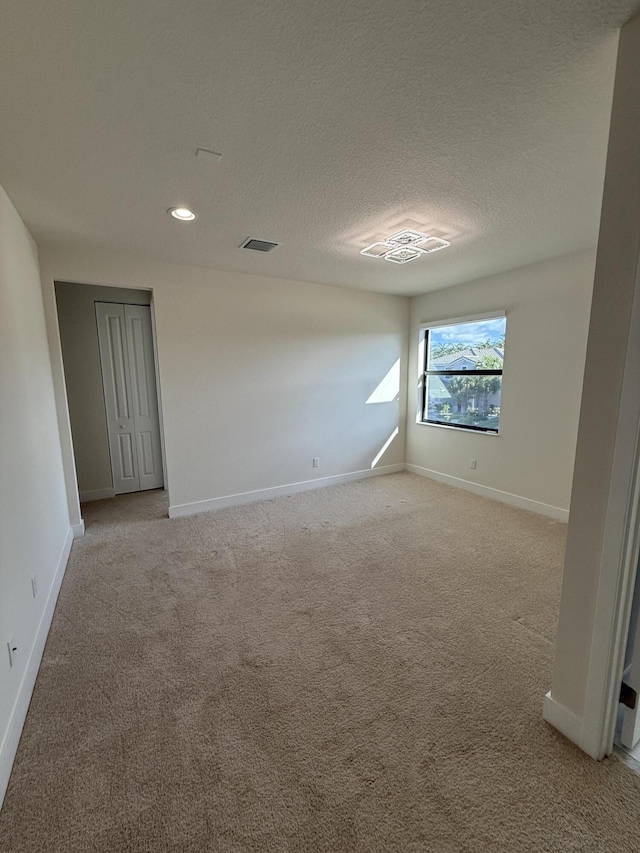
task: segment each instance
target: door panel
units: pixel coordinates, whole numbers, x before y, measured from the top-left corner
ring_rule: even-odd
[[[129,353],[133,415],[135,423],[136,447],[140,485],[141,490],[160,488],[163,484],[163,475],[158,407],[150,307],[141,305],[124,305]]]
[[[131,416],[127,397],[127,381],[125,373],[125,367],[127,360],[125,350],[123,318],[119,315],[107,314],[108,333],[109,337],[108,342],[109,360],[110,364],[109,379],[112,385],[112,390],[114,401],[115,417],[127,419]]]
[[[150,414],[149,395],[147,376],[149,369],[146,359],[144,340],[143,317],[132,315],[129,310],[134,306],[125,306],[125,313],[127,321],[131,351],[131,365],[135,412],[137,417],[149,418]]]
[[[153,439],[150,431],[146,431],[139,434],[140,448],[140,470],[141,474],[146,476],[154,474],[155,468],[153,453]]]
[[[120,304],[96,302],[96,313],[109,442],[114,490],[117,495],[140,490],[140,483],[136,453],[135,421],[133,416],[129,364],[129,354],[124,306]]]
[[[133,459],[133,446],[130,434],[120,434],[117,436],[119,443],[119,448],[120,472],[123,479],[132,480],[135,476],[135,467]]]

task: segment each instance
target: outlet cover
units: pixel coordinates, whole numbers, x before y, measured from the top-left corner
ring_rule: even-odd
[[[313,467],[315,468],[319,468],[320,462],[320,461],[319,457],[314,457],[313,460]]]
[[[37,577],[38,576],[34,575],[31,580],[31,582],[33,597],[36,598],[38,589],[37,582]]]
[[[476,460],[475,458],[471,458],[469,461],[469,467],[472,469],[476,469]]]

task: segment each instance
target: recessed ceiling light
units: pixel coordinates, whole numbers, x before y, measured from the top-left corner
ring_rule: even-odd
[[[405,229],[387,237],[383,241],[377,242],[360,251],[362,255],[379,259],[384,259],[397,264],[403,264],[416,259],[422,255],[432,253],[449,246],[450,242],[437,237],[430,236],[424,233],[410,229]]]
[[[197,215],[189,209],[185,207],[173,207],[168,209],[168,213],[174,218],[181,221],[192,221],[196,219]]]

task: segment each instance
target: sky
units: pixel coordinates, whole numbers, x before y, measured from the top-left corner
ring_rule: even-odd
[[[506,323],[505,317],[495,319],[457,325],[453,326],[437,327],[430,330],[429,334],[430,344],[435,345],[443,343],[453,344],[476,345],[483,343],[488,339],[493,341],[501,339],[505,333]]]

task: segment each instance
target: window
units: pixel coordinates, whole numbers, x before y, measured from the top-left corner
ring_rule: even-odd
[[[494,316],[487,318],[473,318],[425,327],[421,343],[424,351],[421,355],[423,376],[421,409],[418,419],[422,422],[486,432],[497,433],[499,427],[506,324],[506,317]]]

